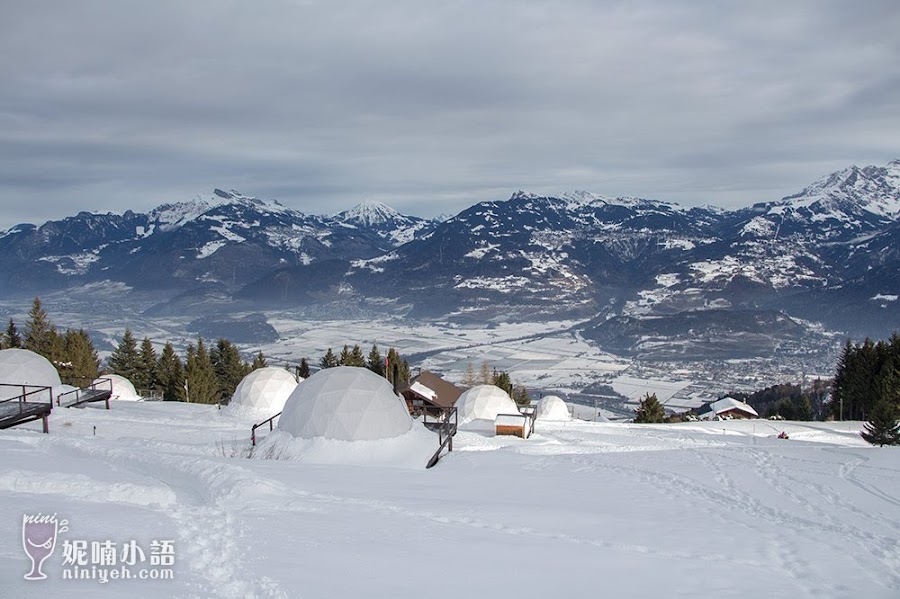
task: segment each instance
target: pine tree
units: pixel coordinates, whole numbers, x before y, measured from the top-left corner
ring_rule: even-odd
[[[259,351],[254,358],[249,370],[251,372],[259,369],[268,367],[268,362],[262,351]]]
[[[48,359],[57,366],[66,360],[65,347],[65,334],[58,333],[56,327],[51,327],[48,337],[50,347]]]
[[[158,358],[152,343],[146,336],[142,342],[136,358],[134,378],[131,380],[136,389],[140,391],[144,390],[157,389],[158,385],[157,366]]]
[[[164,399],[170,401],[177,401],[183,396],[184,374],[183,365],[181,360],[175,352],[174,348],[170,342],[167,342],[162,351],[158,360],[156,370],[159,390],[162,390]]]
[[[340,364],[337,357],[333,354],[332,348],[329,347],[324,355],[320,361],[320,367],[323,369],[333,368],[339,366]]]
[[[299,366],[297,370],[297,374],[300,378],[305,380],[310,377],[310,370],[307,358],[303,357],[305,358],[301,358]]]
[[[107,360],[108,369],[112,373],[120,375],[133,382],[137,372],[138,366],[138,350],[136,341],[130,329],[126,327],[122,340]]]
[[[211,353],[211,358],[220,387],[220,398],[224,399],[232,396],[239,383],[250,371],[250,367],[242,361],[236,346],[227,339],[221,338]]]
[[[839,357],[832,385],[832,399],[830,405],[830,410],[832,417],[839,420],[843,420],[843,408],[845,402],[849,404],[849,400],[847,397],[847,391],[848,371],[852,357],[854,346],[848,337]]]
[[[864,431],[860,433],[863,439],[873,445],[900,445],[900,422],[897,421],[897,410],[894,404],[882,399],[872,410],[871,419],[864,426]]]
[[[218,403],[220,396],[220,392],[213,365],[202,338],[198,338],[196,347],[192,344],[188,346],[185,368],[185,385],[184,396],[185,400],[194,403],[211,404]]]
[[[59,357],[60,344],[58,342],[58,336],[46,312],[43,308],[39,297],[35,297],[26,324],[26,329],[23,347],[43,356],[52,362]]]
[[[522,385],[518,385],[514,387],[513,392],[511,396],[517,405],[518,406],[523,407],[531,405],[530,397],[526,388]]]
[[[398,353],[394,348],[390,348],[387,357],[387,372],[386,377],[392,385],[401,386],[410,382],[410,368],[408,362],[400,357]]]
[[[351,352],[349,346],[345,344],[338,358],[338,362],[340,366],[349,366],[351,361]]]
[[[373,344],[372,348],[369,353],[366,365],[367,368],[380,376],[384,376],[385,372],[384,367],[384,362],[376,344]]]
[[[13,320],[10,317],[3,340],[3,348],[22,348],[22,340],[19,334],[16,326]]]
[[[64,345],[62,367],[59,367],[61,378],[65,383],[84,388],[98,377],[100,362],[97,352],[89,335],[82,329],[78,330],[68,329],[63,339]]]
[[[349,366],[366,368],[366,358],[363,353],[359,344],[355,344],[351,351],[350,356]]]
[[[644,398],[640,401],[639,407],[635,411],[634,423],[662,423],[665,418],[665,412],[663,407],[659,402],[655,393],[653,394],[647,393]]]
[[[508,373],[504,371],[498,371],[495,369],[492,376],[491,384],[505,391],[508,395],[513,396],[513,385],[510,377]]]

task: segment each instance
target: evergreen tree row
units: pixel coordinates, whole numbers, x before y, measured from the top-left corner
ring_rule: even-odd
[[[862,343],[854,343],[848,339],[839,358],[833,383],[832,400],[829,407],[833,418],[848,420],[867,420],[872,414],[875,407],[881,403],[886,403],[894,409],[900,408],[900,336],[896,332],[889,340],[874,342],[867,337]]]
[[[126,377],[139,389],[160,391],[166,400],[187,401],[193,403],[218,403],[231,397],[240,381],[253,370],[267,366],[267,361],[260,351],[251,364],[242,360],[236,346],[226,338],[219,339],[213,349],[208,349],[202,338],[198,338],[196,344],[189,344],[184,361],[176,354],[172,344],[167,342],[158,357],[149,338],[144,339],[139,348],[130,329],[126,329],[121,342],[107,360],[109,372]]]
[[[375,343],[366,357],[358,343],[351,348],[346,343],[337,357],[330,346],[319,362],[320,368],[325,369],[340,366],[350,366],[367,368],[373,372],[388,379],[392,386],[396,382],[400,384],[409,383],[411,376],[410,367],[408,361],[402,358],[394,348],[390,348],[386,357],[383,357]],[[298,370],[300,376],[308,377],[308,365],[304,359],[301,363],[301,371],[305,364],[306,376]]]
[[[150,338],[145,338],[139,345],[130,329],[126,329],[122,339],[108,359],[105,373],[118,374],[130,380],[138,391],[159,391],[165,400],[216,403],[230,397],[241,380],[253,370],[267,366],[266,357],[260,351],[250,364],[242,360],[236,346],[227,339],[220,339],[210,351],[201,337],[188,347],[184,361],[179,357],[171,343],[167,342],[158,356]],[[28,349],[48,359],[58,370],[62,383],[84,387],[101,375],[101,365],[97,351],[89,335],[82,329],[69,329],[60,334],[51,321],[39,298],[35,298],[27,319],[24,332],[20,333],[14,321],[10,319],[5,330],[0,335],[0,349],[17,348]]]

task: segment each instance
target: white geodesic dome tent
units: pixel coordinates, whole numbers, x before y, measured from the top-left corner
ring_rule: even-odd
[[[61,381],[58,372],[51,362],[42,356],[29,350],[12,348],[10,349],[0,350],[0,384],[45,386],[55,388],[60,387]],[[23,391],[8,387],[0,387],[0,400],[20,395]]]
[[[459,423],[463,424],[480,419],[493,421],[498,414],[520,414],[515,403],[505,391],[493,385],[480,385],[471,388],[460,395],[455,405],[458,410]]]
[[[107,374],[98,378],[93,381],[97,389],[104,390],[109,389],[110,383],[103,379],[107,379],[112,382],[112,392],[111,399],[115,399],[127,401],[138,401],[142,399],[138,394],[130,380],[120,375],[114,374]]]
[[[302,439],[324,438],[349,441],[393,438],[407,433],[411,429],[412,421],[404,400],[396,395],[387,380],[365,368],[343,366],[321,370],[298,385],[287,400],[277,428]]]
[[[274,367],[265,367],[253,371],[243,378],[237,387],[228,406],[230,410],[267,416],[271,416],[283,410],[285,403],[298,384],[293,374],[282,368]]]
[[[538,403],[535,412],[535,418],[542,420],[567,421],[571,419],[568,407],[564,400],[557,396],[553,395],[549,395],[542,398]]]

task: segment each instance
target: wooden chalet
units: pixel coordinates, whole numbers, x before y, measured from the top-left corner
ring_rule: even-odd
[[[707,409],[702,411],[699,417],[702,420],[750,419],[759,417],[758,413],[748,404],[731,397],[726,397],[717,401],[708,404]]]
[[[407,387],[401,391],[411,414],[416,415],[426,412],[436,413],[445,411],[449,408],[453,407],[464,390],[429,371],[424,371],[413,379]]]

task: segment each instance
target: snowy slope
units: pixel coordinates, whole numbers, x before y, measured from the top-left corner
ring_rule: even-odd
[[[453,451],[434,468],[347,465],[241,458],[250,426],[209,406],[114,402],[112,410],[55,410],[51,417],[51,435],[23,429],[0,432],[0,450],[15,461],[0,473],[0,590],[3,597],[320,597],[536,597],[809,597],[889,599],[900,595],[899,449],[867,447],[857,436],[858,423],[802,423],[755,421],[677,425],[542,423],[529,441],[477,432],[459,433]],[[59,546],[45,564],[48,581],[23,581],[29,563],[21,548],[21,513],[57,513],[71,524],[59,541],[136,541],[146,547],[154,538],[175,540],[175,580],[111,580],[107,583],[60,580],[64,560]],[[774,438],[783,429],[792,436],[788,442]]]

